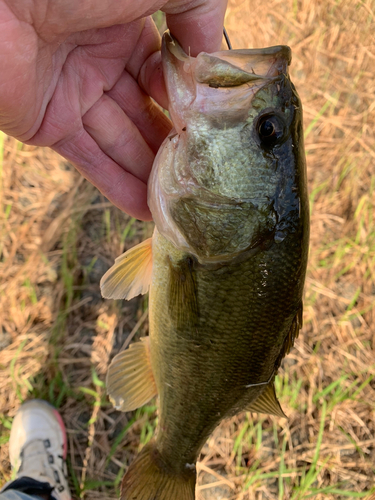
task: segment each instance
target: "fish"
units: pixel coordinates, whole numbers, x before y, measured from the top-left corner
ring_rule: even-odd
[[[158,395],[158,423],[154,439],[144,446],[127,470],[122,481],[121,500],[195,500],[196,463],[204,443],[220,422],[242,411],[258,412],[285,417],[275,393],[274,380],[283,358],[290,351],[302,325],[303,293],[309,247],[309,214],[301,102],[288,74],[292,51],[286,46],[221,51],[210,54],[203,52],[196,57],[188,56],[171,33],[165,32],[162,42],[162,64],[170,106],[169,111],[174,127],[156,155],[148,183],[148,201],[155,223],[153,236],[121,255],[101,280],[102,295],[107,298],[128,300],[149,290],[149,334],[114,357],[107,374],[107,391],[115,407],[122,411],[132,411]]]

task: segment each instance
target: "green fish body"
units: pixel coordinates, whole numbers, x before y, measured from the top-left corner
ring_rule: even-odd
[[[244,410],[283,415],[275,396],[273,381],[282,359],[290,349],[302,324],[302,298],[308,253],[309,221],[301,104],[287,73],[291,51],[286,47],[201,54],[196,58],[187,56],[172,37],[166,33],[163,40],[163,67],[171,106],[170,112],[175,127],[158,152],[149,183],[149,203],[156,225],[154,237],[124,254],[102,279],[103,296],[130,298],[149,289],[150,336],[116,356],[108,372],[108,392],[116,407],[125,411],[139,407],[155,395],[159,395],[159,422],[155,440],[145,447],[129,468],[123,479],[122,500],[193,500],[196,480],[195,465],[203,444],[221,420]]]

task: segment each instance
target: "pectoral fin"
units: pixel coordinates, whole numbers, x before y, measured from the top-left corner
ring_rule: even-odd
[[[107,375],[107,392],[111,401],[115,408],[121,411],[132,411],[144,405],[153,397],[157,395],[157,390],[150,362],[149,347],[149,337],[144,337],[141,341],[130,345],[130,347],[116,355],[109,367]]]
[[[279,417],[287,418],[281,407],[279,402],[276,397],[275,388],[272,380],[267,386],[263,393],[254,401],[245,410],[258,413],[264,413],[272,415]]]
[[[102,296],[109,299],[124,299],[129,300],[140,294],[145,294],[148,290],[151,279],[152,267],[152,238],[150,238],[130,249],[115,260],[115,264],[108,270],[102,278],[100,283]]]

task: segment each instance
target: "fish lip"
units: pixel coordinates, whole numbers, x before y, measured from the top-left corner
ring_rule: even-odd
[[[262,48],[244,49],[236,49],[229,51],[237,54],[241,54],[251,56],[257,56],[261,55],[268,56],[278,56],[283,59],[287,62],[288,66],[291,64],[292,58],[292,52],[290,47],[286,45],[276,45],[274,46],[266,47]]]
[[[273,80],[283,74],[287,74],[289,65],[291,64],[292,54],[290,47],[285,45],[279,45],[262,48],[240,49],[221,51],[210,54],[203,52],[199,53],[196,58],[192,57],[185,53],[178,40],[168,29],[163,35],[162,46],[162,51],[171,65],[188,63],[196,59],[195,78],[198,83],[207,83],[213,87],[228,87],[237,86],[246,83],[246,77],[238,84],[211,84],[199,75],[199,67],[205,65],[208,60],[215,60],[225,62],[228,66],[242,70],[242,73],[248,75],[248,81],[263,80]],[[251,68],[251,72],[243,67],[246,59],[246,65],[250,66],[251,62],[257,62],[260,58],[269,59],[269,65],[267,74],[258,73]],[[236,61],[243,59],[243,64],[239,65]],[[230,58],[234,59],[234,63],[231,65]]]

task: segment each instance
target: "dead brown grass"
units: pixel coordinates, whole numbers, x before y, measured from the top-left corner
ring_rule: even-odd
[[[278,389],[288,421],[242,414],[220,426],[205,445],[199,467],[199,499],[333,499],[356,498],[356,493],[368,492],[366,499],[373,500],[375,461],[375,255],[375,1],[355,0],[230,0],[225,24],[234,48],[287,44],[293,49],[292,76],[303,102],[312,215],[310,261],[307,281],[303,332],[283,366]],[[22,146],[6,137],[0,198],[0,440],[0,484],[10,477],[6,441],[10,420],[24,398],[42,396],[58,404],[68,428],[72,490],[85,485],[85,498],[117,497],[113,486],[153,427],[154,411],[151,407],[134,415],[117,413],[107,401],[102,384],[110,358],[120,350],[131,332],[137,335],[148,332],[144,300],[127,304],[102,301],[98,286],[100,276],[124,247],[122,233],[127,232],[125,247],[142,240],[150,228],[133,221],[113,208],[62,159],[50,151]],[[303,470],[309,470],[318,469],[309,488],[305,492]],[[321,445],[315,466],[314,458],[321,436]],[[339,483],[335,491],[323,489]],[[258,472],[259,480],[247,483]],[[338,489],[350,492],[345,497]]]

